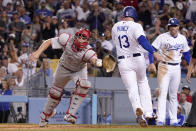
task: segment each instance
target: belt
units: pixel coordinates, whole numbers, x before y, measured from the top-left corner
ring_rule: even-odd
[[[162,61],[163,64],[174,65],[174,66],[180,64],[178,63],[171,63]]]
[[[136,53],[132,55],[134,56],[132,57],[137,57],[142,55],[140,53]],[[125,59],[125,56],[123,54],[122,56],[118,56],[118,59]]]

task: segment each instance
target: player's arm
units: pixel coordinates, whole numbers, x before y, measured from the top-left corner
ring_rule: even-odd
[[[90,63],[97,67],[102,67],[102,60],[97,58],[98,57],[94,57],[90,59]]]
[[[51,43],[51,39],[47,39],[49,40],[44,41],[38,49],[29,56],[29,61],[34,61],[38,60],[38,59],[42,52],[43,52],[50,46],[52,42]]]
[[[186,51],[188,52],[183,52],[184,57],[187,63],[189,64],[190,62],[191,56],[190,55],[190,51]]]
[[[86,62],[88,62],[92,64],[97,67],[101,67],[102,65],[102,60],[97,58],[97,54],[91,49],[90,49],[86,51],[84,55],[82,60]]]
[[[140,45],[146,50],[150,53],[154,55],[155,58],[159,61],[163,60],[162,59],[162,58],[154,49],[146,38],[143,30],[142,26],[138,24],[135,28],[135,30],[134,35]]]
[[[196,44],[194,44],[192,57],[191,58],[189,65],[187,74],[186,79],[187,82],[190,83],[190,79],[192,71],[196,63]]]
[[[150,53],[159,61],[163,60],[162,59],[162,57],[157,53],[159,52],[156,52],[155,48],[153,48],[146,38],[145,36],[141,35],[141,36],[137,38],[139,39],[137,39],[140,45],[146,50]]]

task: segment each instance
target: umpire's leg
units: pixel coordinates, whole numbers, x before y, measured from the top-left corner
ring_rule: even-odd
[[[192,99],[192,105],[191,110],[188,117],[186,122],[188,123],[188,126],[196,126],[196,92],[194,92]]]

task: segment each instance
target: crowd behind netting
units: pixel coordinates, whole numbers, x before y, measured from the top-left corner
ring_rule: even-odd
[[[26,80],[30,80],[34,81],[34,86],[38,83],[36,78],[41,74],[49,79],[53,77],[54,72],[50,64],[51,60],[55,59],[59,59],[62,53],[62,50],[49,48],[43,53],[37,62],[28,62],[28,56],[41,45],[43,41],[56,36],[64,32],[69,34],[74,35],[77,30],[81,28],[88,28],[91,32],[90,44],[97,53],[99,59],[103,59],[103,57],[109,54],[116,56],[115,46],[111,39],[111,31],[113,24],[120,20],[122,16],[122,10],[126,5],[134,6],[138,12],[138,21],[144,28],[147,37],[151,44],[158,35],[167,31],[167,26],[168,20],[172,17],[176,17],[180,22],[180,32],[186,37],[191,50],[196,41],[196,32],[195,28],[196,16],[196,0],[0,0],[0,82],[1,90],[7,90],[3,94],[11,95],[14,94],[27,95],[21,91],[19,92],[13,90],[16,88],[23,87]],[[89,76],[106,77],[119,77],[120,75],[117,67],[114,72],[108,73],[102,68],[96,68],[89,64],[88,67],[88,72]],[[182,77],[186,76],[188,65],[184,59],[182,59],[181,67]],[[148,77],[156,77],[156,74],[148,72]],[[192,74],[192,77],[196,77],[196,67]],[[146,64],[149,65],[148,54],[146,56]],[[9,105],[3,105],[5,106],[4,110],[9,109]],[[51,84],[44,82],[45,86]],[[183,93],[178,96],[184,97]],[[20,111],[20,108],[15,109]],[[2,111],[0,105],[0,112]],[[24,108],[23,111],[27,111]]]

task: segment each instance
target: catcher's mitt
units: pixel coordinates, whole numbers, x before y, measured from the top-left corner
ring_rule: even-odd
[[[114,71],[116,64],[116,58],[115,60],[114,56],[110,55],[106,55],[103,59],[102,61],[103,67],[106,71],[108,73],[112,72],[113,71]]]

